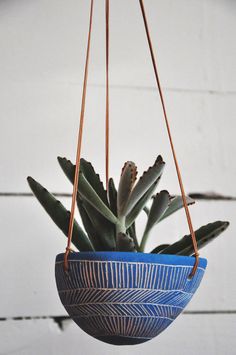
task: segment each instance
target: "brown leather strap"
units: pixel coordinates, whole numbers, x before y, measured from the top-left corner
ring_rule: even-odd
[[[68,238],[66,250],[64,257],[64,269],[67,273],[68,269],[68,257],[71,250],[70,247],[72,238],[74,221],[74,217],[78,187],[79,176],[80,164],[81,151],[83,131],[84,117],[85,109],[86,93],[87,87],[88,69],[89,61],[90,47],[92,27],[93,13],[93,5],[94,1],[91,0],[90,11],[89,31],[88,34],[87,49],[85,66],[83,86],[82,98],[80,118],[80,122],[78,138],[76,158],[75,176],[74,179],[72,199],[70,219],[68,233]]]
[[[106,171],[106,186],[108,191],[109,171],[109,0],[105,0],[105,5],[106,25],[106,122],[105,143],[105,151]]]
[[[170,129],[169,121],[167,115],[164,99],[159,78],[156,61],[154,53],[151,39],[144,6],[143,0],[139,0],[140,5],[144,22],[146,33],[150,51],[153,66],[155,74],[158,89],[160,97],[166,125],[167,130],[173,156],[177,174],[180,188],[184,207],[191,236],[194,249],[195,259],[195,263],[191,272],[190,277],[193,277],[197,269],[199,262],[199,255],[197,243],[195,233],[192,224],[190,213],[189,211],[183,184],[181,175],[174,146],[172,137]]]

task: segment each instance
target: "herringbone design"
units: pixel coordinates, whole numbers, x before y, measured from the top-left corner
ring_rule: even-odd
[[[69,314],[82,329],[94,337],[102,338],[121,337],[128,340],[132,337],[132,343],[136,338],[138,342],[145,341],[154,337],[164,330],[182,311],[199,285],[204,272],[204,268],[199,267],[194,278],[189,281],[188,277],[192,267],[187,265],[170,265],[155,263],[97,260],[69,260],[70,270],[69,276],[63,271],[63,261],[56,261],[56,275],[57,285],[61,301]]]

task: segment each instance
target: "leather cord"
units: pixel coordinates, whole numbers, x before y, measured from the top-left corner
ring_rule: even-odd
[[[110,137],[109,132],[109,0],[105,0],[105,6],[106,26],[106,121],[105,142],[105,148],[106,174],[106,186],[108,192],[109,172],[109,139]]]
[[[90,11],[89,29],[88,36],[86,58],[84,76],[82,98],[79,130],[77,147],[76,160],[75,173],[72,198],[71,209],[68,233],[68,238],[66,250],[64,256],[64,271],[69,272],[68,257],[71,250],[71,243],[73,231],[74,217],[78,188],[81,152],[84,120],[85,106],[87,87],[88,69],[89,63],[90,47],[92,27],[93,17],[93,10],[94,0],[91,0]],[[153,66],[163,111],[167,130],[175,165],[181,193],[186,215],[193,244],[195,257],[195,261],[190,277],[194,276],[199,263],[199,255],[197,243],[194,230],[193,229],[190,213],[188,207],[185,193],[181,175],[173,142],[168,119],[163,95],[162,91],[156,63],[146,16],[143,0],[139,0],[140,5],[145,27],[148,42]],[[109,173],[109,0],[106,0],[105,10],[106,12],[106,141],[105,145],[106,155],[106,184],[108,187]]]
[[[193,227],[191,218],[187,202],[184,188],[180,170],[178,163],[176,154],[172,137],[169,122],[167,115],[166,108],[163,95],[159,77],[157,67],[156,61],[154,53],[151,39],[145,10],[143,0],[139,0],[140,5],[144,23],[146,33],[149,47],[153,66],[156,80],[159,93],[163,112],[166,126],[170,144],[175,165],[178,179],[182,197],[184,207],[191,236],[194,249],[195,261],[193,268],[189,276],[191,279],[195,275],[199,262],[199,255],[197,243],[195,233]]]
[[[93,17],[93,7],[95,1],[91,0],[90,11],[89,29],[88,36],[87,47],[84,77],[83,85],[82,100],[81,106],[80,121],[78,139],[77,145],[76,162],[75,173],[72,198],[71,209],[69,225],[68,234],[68,239],[67,244],[66,251],[64,255],[64,269],[67,273],[69,269],[68,261],[68,257],[71,250],[70,245],[71,247],[71,242],[72,238],[74,221],[75,208],[78,189],[79,176],[80,164],[81,151],[83,131],[84,120],[85,106],[87,86],[88,70],[89,63],[90,47],[92,27]]]

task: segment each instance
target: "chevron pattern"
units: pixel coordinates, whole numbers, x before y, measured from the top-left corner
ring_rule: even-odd
[[[65,274],[63,268],[63,261],[56,261],[56,278],[59,295],[62,303],[70,316],[85,332],[101,340],[112,343],[127,344],[144,342],[158,335],[178,316],[189,302],[200,283],[204,273],[204,268],[199,267],[193,279],[187,279],[193,266],[179,265],[169,265],[156,263],[98,260],[70,260],[70,270],[69,275]]]

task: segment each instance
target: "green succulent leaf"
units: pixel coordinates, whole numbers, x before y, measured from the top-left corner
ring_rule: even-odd
[[[136,251],[135,249],[135,245],[133,239],[126,234],[121,232],[117,234],[116,250],[119,251],[128,252],[132,252]]]
[[[151,167],[145,172],[143,174],[132,190],[123,212],[124,215],[127,215],[133,208],[136,204],[148,190],[153,184],[161,175],[165,164],[161,156],[158,156],[153,166]]]
[[[71,183],[74,184],[75,167],[76,166],[72,164],[71,161],[65,158],[61,157],[57,157],[59,164],[65,174]]]
[[[149,215],[150,210],[149,209],[146,205],[143,209],[143,210],[148,218]]]
[[[158,254],[159,253],[163,250],[170,246],[170,244],[162,244],[158,246],[151,251],[151,253]]]
[[[116,246],[115,230],[115,226],[98,212],[92,205],[85,200],[83,200],[83,206],[90,220],[91,225],[93,229],[96,233],[93,238],[93,239],[98,238],[99,250],[106,251],[114,251]]]
[[[109,181],[108,188],[108,192],[109,198],[110,208],[114,215],[117,216],[117,191],[114,182],[112,178],[110,178]]]
[[[183,206],[183,201],[181,196],[175,196],[171,201],[169,205],[169,206],[165,212],[159,220],[158,222],[162,221],[163,220],[171,215],[175,212],[182,208]],[[194,204],[195,202],[193,199],[187,196],[186,195],[187,204],[190,205]]]
[[[146,204],[149,200],[153,194],[160,179],[159,177],[151,186],[147,191],[136,204],[126,218],[126,227],[129,228],[135,220],[139,214],[144,208]]]
[[[112,212],[105,204],[96,193],[95,191],[84,176],[83,173],[80,173],[79,182],[79,194],[95,208],[99,213],[103,215],[106,219],[115,224],[117,223],[117,218]]]
[[[195,230],[196,241],[197,239],[198,248],[200,249],[205,246],[217,237],[224,231],[226,230],[229,225],[229,222],[225,221],[215,221],[217,222],[210,223],[204,226],[203,226],[196,231]],[[189,256],[194,254],[194,251],[192,243],[191,235],[187,235],[175,243],[162,250],[160,253],[163,254],[169,254],[184,255]]]
[[[124,212],[126,204],[131,192],[137,176],[137,168],[133,162],[129,161],[125,163],[123,169],[122,167],[122,171],[119,184],[117,198],[117,204],[118,216],[124,216]]]
[[[109,205],[107,197],[107,193],[104,187],[102,182],[101,182],[99,174],[96,173],[91,163],[82,158],[81,157],[80,164],[80,169],[85,177],[97,194],[106,205],[107,206],[109,207]]]
[[[149,213],[147,222],[145,230],[147,232],[149,232],[153,227],[161,218],[167,209],[170,203],[170,196],[168,192],[169,191],[164,190],[154,196],[151,208]]]
[[[66,208],[62,205],[60,201],[56,200],[54,196],[50,193],[39,183],[31,177],[27,178],[30,187],[35,196],[46,211],[54,222],[62,231],[67,237],[68,233],[69,223],[70,217],[70,212],[66,210]],[[83,251],[93,251],[94,249],[90,241],[84,232],[75,220],[74,222],[72,238],[72,241],[78,250]]]
[[[87,212],[84,207],[83,202],[84,201],[80,198],[78,198],[77,201],[78,206],[80,215],[85,229],[87,233],[89,238],[93,245],[95,250],[98,251],[104,251],[103,246],[100,242],[100,237],[98,233],[96,228],[94,228],[93,224]]]
[[[140,247],[140,251],[144,251],[147,240],[150,232],[153,227],[160,219],[167,209],[170,202],[170,196],[168,192],[169,191],[164,190],[154,196],[151,208],[149,213],[148,216],[147,222],[141,242]]]
[[[116,217],[109,208],[106,203],[103,202],[103,201],[96,192],[92,186],[86,178],[82,172],[82,170],[80,170],[79,177],[79,194],[86,200],[96,209],[106,218],[113,223],[117,223],[117,219]],[[58,159],[59,163],[66,175],[72,183],[74,181],[74,177],[75,169],[74,165],[68,160],[66,158],[62,158],[58,157]],[[92,181],[92,178],[89,179]],[[88,174],[88,169],[87,172]]]
[[[96,173],[91,163],[87,161],[83,158],[81,158],[80,161],[80,170],[83,174],[89,183],[103,202],[108,206],[109,206],[106,190],[104,188],[103,184],[100,179],[99,174]],[[71,182],[72,184],[74,183],[75,165],[69,160],[64,157],[65,158],[59,157],[58,156],[58,161],[61,167],[65,174]]]

